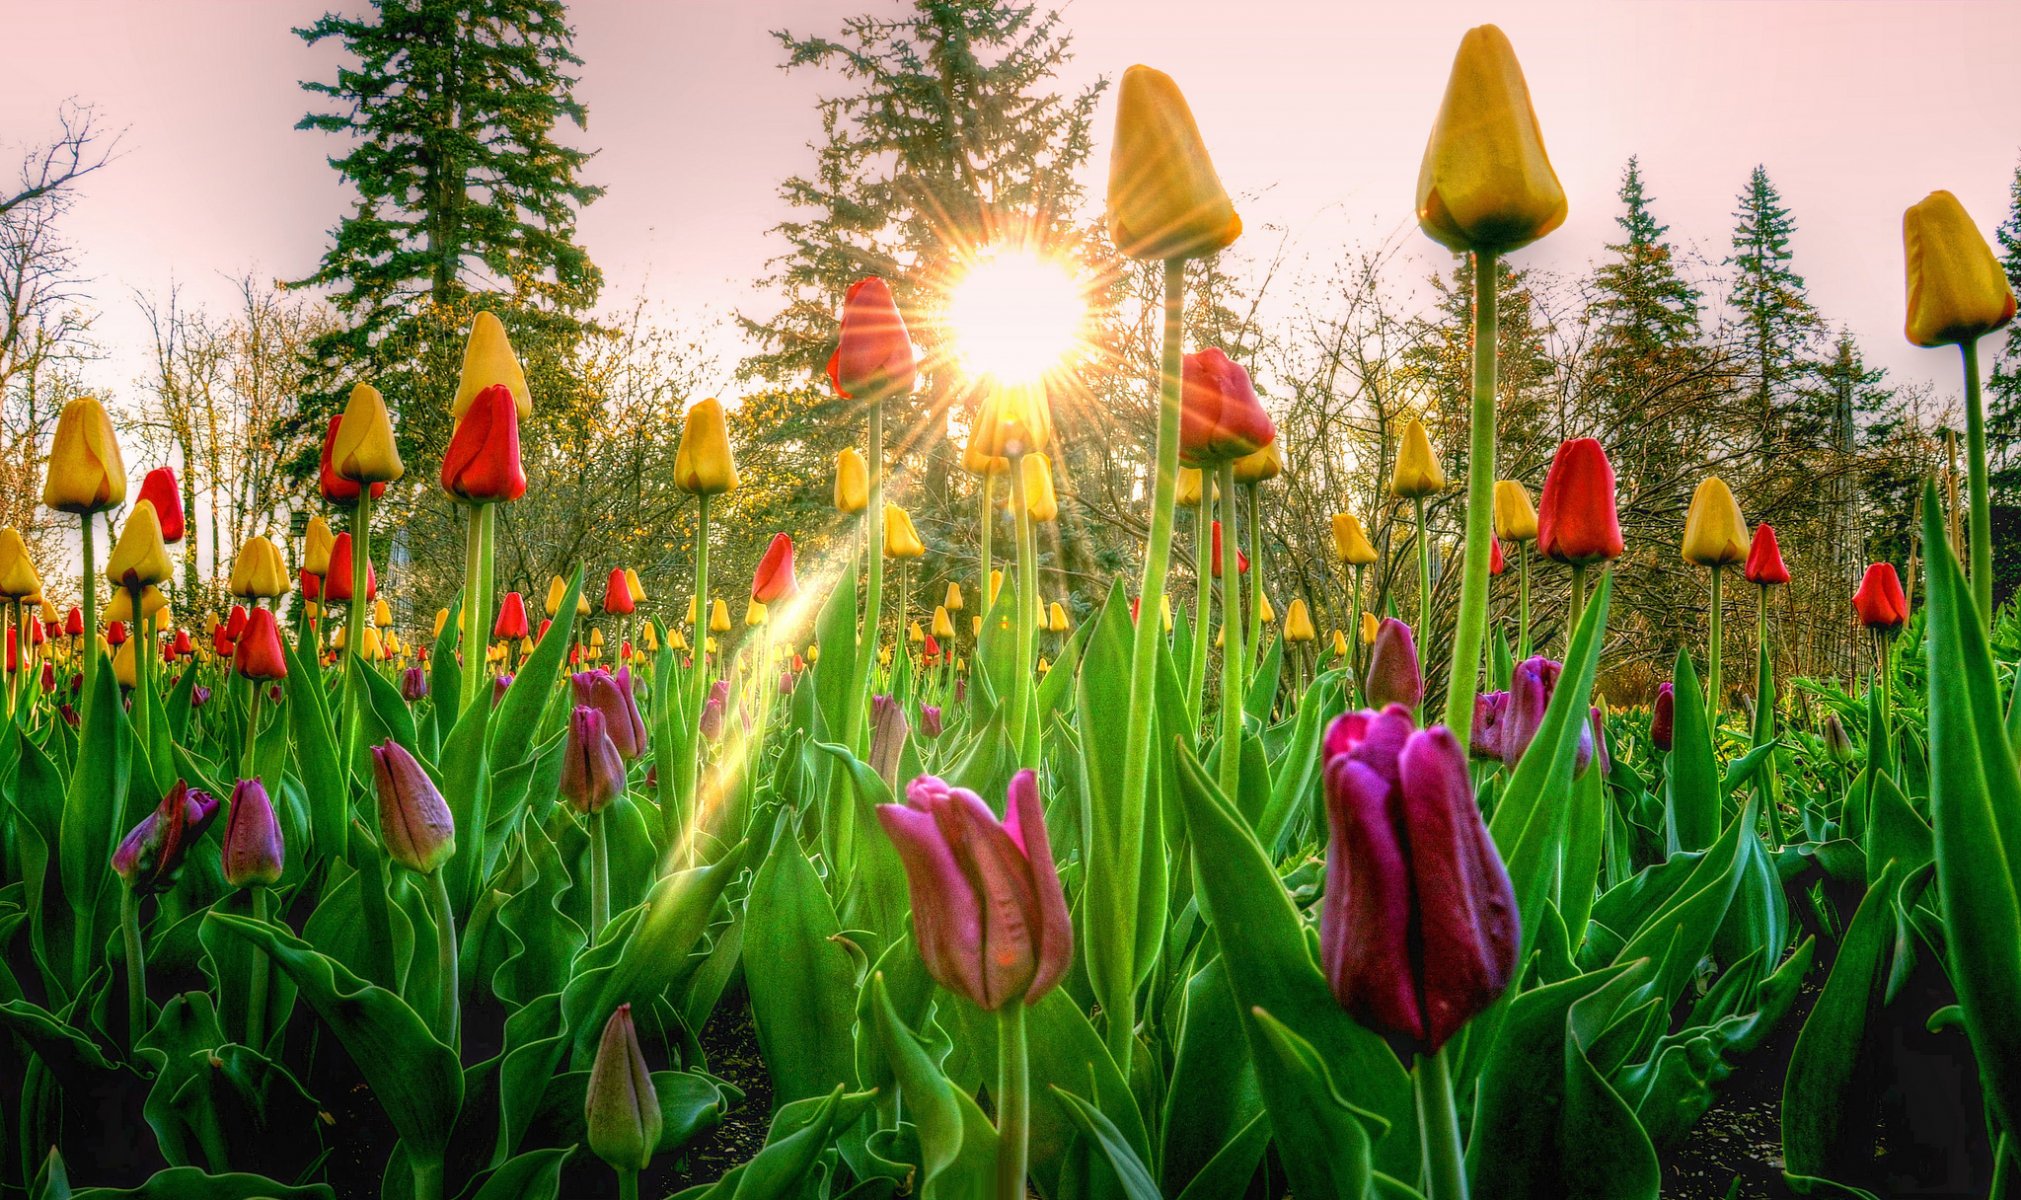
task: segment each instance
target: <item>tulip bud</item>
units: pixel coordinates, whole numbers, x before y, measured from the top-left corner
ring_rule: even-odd
[[[1829,757],[1841,766],[1851,763],[1854,759],[1855,752],[1843,723],[1835,712],[1827,712],[1824,723],[1823,740]]]
[[[385,743],[371,747],[381,838],[386,853],[397,863],[419,874],[431,873],[456,853],[454,821],[439,791],[414,757],[390,737]]]
[[[1501,540],[1518,544],[1535,540],[1538,533],[1538,518],[1527,490],[1521,482],[1514,480],[1499,480],[1494,487],[1494,532]]]
[[[1727,566],[1744,562],[1748,555],[1749,535],[1745,521],[1729,488],[1716,476],[1709,476],[1696,487],[1686,518],[1681,554],[1686,562],[1709,568]]]
[[[1657,750],[1667,752],[1672,749],[1674,737],[1674,685],[1667,681],[1660,684],[1652,709],[1651,722],[1651,742]]]
[[[359,383],[353,386],[346,409],[334,429],[329,445],[330,468],[337,478],[356,484],[379,484],[400,479],[404,473],[389,414],[380,392],[369,384]]]
[[[350,532],[337,535],[333,543],[323,594],[327,600],[353,602],[353,542]],[[376,598],[376,567],[368,561],[366,576],[366,602]]]
[[[1484,760],[1500,760],[1503,755],[1503,747],[1509,703],[1509,693],[1505,691],[1477,693],[1469,741],[1469,753],[1471,757]]]
[[[919,728],[923,736],[929,738],[938,738],[943,732],[944,722],[942,709],[938,706],[921,703],[920,708],[921,718]]]
[[[595,1154],[620,1172],[642,1170],[650,1164],[662,1133],[663,1116],[627,1004],[620,1004],[606,1023],[590,1073],[585,1106],[588,1143]]]
[[[1498,747],[1503,764],[1513,772],[1541,729],[1550,701],[1562,674],[1562,664],[1539,655],[1516,664],[1512,673],[1510,691],[1496,694],[1506,696],[1498,733]],[[1592,729],[1582,730],[1575,753],[1575,776],[1582,775],[1590,764],[1594,751]]]
[[[1853,599],[1853,603],[1860,620],[1867,628],[1890,634],[1900,629],[1907,619],[1908,606],[1897,574],[1891,562],[1870,564]]]
[[[1500,540],[1491,530],[1491,549],[1490,572],[1491,576],[1499,576],[1503,574],[1506,568],[1506,563]]]
[[[951,640],[955,637],[955,633],[950,612],[944,605],[936,607],[932,619],[932,635],[937,638]]]
[[[1218,485],[1206,479],[1202,468],[1182,466],[1178,475],[1175,502],[1179,507],[1198,508],[1211,491],[1218,497]]]
[[[869,764],[886,783],[894,787],[905,741],[909,733],[909,725],[901,705],[892,696],[881,694],[872,697],[872,733]]]
[[[1549,161],[1524,77],[1508,39],[1496,26],[1483,24],[1464,35],[1424,156],[1417,185],[1416,208],[1421,228],[1428,236],[1456,252],[1514,250],[1544,236],[1562,224],[1567,214],[1566,196]]]
[[[168,580],[172,572],[158,515],[150,502],[142,500],[135,504],[106,563],[106,574],[116,585],[129,589],[136,589]]]
[[[884,550],[887,557],[895,559],[913,559],[925,556],[925,547],[907,511],[898,505],[887,503],[885,510]]]
[[[570,676],[576,704],[595,708],[604,716],[606,734],[619,754],[626,759],[637,758],[649,748],[645,727],[639,711],[628,666],[621,666],[615,674],[600,668]]]
[[[578,705],[571,715],[561,777],[561,792],[578,812],[589,813],[599,812],[625,789],[625,772],[623,762],[610,736],[603,712],[589,705]]]
[[[863,456],[853,447],[845,447],[837,456],[833,495],[833,503],[838,512],[849,514],[862,512],[868,504],[868,470]]]
[[[1049,631],[1056,634],[1065,634],[1069,629],[1068,619],[1063,605],[1055,600],[1050,606],[1049,613]]]
[[[302,568],[307,574],[321,576],[328,575],[334,546],[334,536],[326,520],[319,515],[310,518],[305,532]]]
[[[964,597],[959,582],[949,582],[942,607],[949,613],[960,612],[964,607]],[[952,638],[953,634],[951,630],[944,636]]]
[[[1371,565],[1377,561],[1377,553],[1367,537],[1358,519],[1347,513],[1337,513],[1332,516],[1332,537],[1337,560],[1345,565],[1362,566]]]
[[[719,597],[712,601],[710,613],[709,633],[726,633],[730,631],[732,626],[727,603]]]
[[[754,602],[769,605],[795,595],[798,589],[794,571],[794,544],[790,536],[779,532],[773,537],[754,574],[751,598]]]
[[[39,575],[28,553],[25,543],[17,529],[11,525],[0,530],[0,597],[17,600],[40,593],[42,587]]]
[[[1421,420],[1413,418],[1404,429],[1390,487],[1392,495],[1405,499],[1416,499],[1433,495],[1445,488],[1447,481]]]
[[[923,643],[926,636],[925,631],[918,621],[912,621],[909,627],[908,635],[911,643],[917,645]],[[1043,626],[1042,619],[1039,625]]]
[[[532,416],[532,400],[525,376],[502,322],[492,312],[480,311],[473,320],[466,344],[457,391],[452,404],[452,415],[460,424],[488,390],[494,386],[504,388],[513,403],[515,424]]]
[[[867,397],[874,393],[905,394],[915,386],[916,359],[905,324],[886,281],[873,275],[857,281],[846,292],[837,345],[826,367],[837,393],[844,398]]]
[[[74,637],[81,636],[84,631],[82,610],[77,606],[73,605],[66,611],[64,619],[64,632],[67,636]]]
[[[1136,259],[1186,259],[1211,254],[1233,243],[1243,230],[1241,222],[1213,166],[1186,101],[1169,75],[1137,64],[1126,71],[1122,79],[1107,189],[1107,223],[1111,240],[1122,254]]]
[[[402,674],[400,686],[401,696],[410,704],[416,703],[429,695],[429,683],[426,671],[421,666],[413,666],[405,669]]]
[[[1400,705],[1408,709],[1416,706],[1423,697],[1423,683],[1418,656],[1411,629],[1399,620],[1388,618],[1381,621],[1373,645],[1364,686],[1364,694],[1368,703],[1379,706]]]
[[[1010,457],[1037,453],[1050,443],[1052,435],[1051,417],[1044,382],[999,385],[987,391],[971,425],[970,438],[964,452],[964,467],[976,474],[994,473],[1006,466]]]
[[[444,456],[439,480],[446,493],[472,503],[512,502],[524,496],[527,486],[521,458],[517,404],[510,390],[504,384],[495,384],[478,392],[465,408],[459,408],[458,419]]]
[[[165,798],[122,839],[112,857],[112,868],[133,891],[143,894],[166,891],[175,885],[189,848],[199,840],[218,812],[218,801],[207,793],[190,789],[185,780],[179,779]]]
[[[164,543],[178,544],[184,536],[185,524],[181,495],[173,468],[163,466],[146,473],[137,497],[153,505],[160,523]]]
[[[258,779],[238,780],[231,795],[221,854],[222,869],[226,882],[234,888],[276,883],[281,878],[284,862],[284,838],[266,792]]]
[[[1218,348],[1210,348],[1183,357],[1180,438],[1180,459],[1186,466],[1205,467],[1234,461],[1268,446],[1275,437],[1274,426],[1254,392],[1248,373]]]
[[[906,868],[918,947],[931,978],[988,1011],[1010,1002],[1036,1003],[1062,979],[1072,961],[1072,925],[1051,852],[1034,771],[1017,772],[1009,785],[1005,820],[1000,823],[979,796],[930,776],[918,777],[906,788],[907,803],[878,806],[878,816]]]
[[[1287,611],[1283,639],[1289,644],[1297,644],[1315,641],[1317,634],[1303,597],[1293,599]]]
[[[286,661],[274,616],[271,610],[256,607],[249,615],[243,633],[237,638],[233,656],[233,669],[242,677],[254,680],[278,680],[287,675]]]
[[[635,611],[635,606],[622,568],[613,568],[608,577],[602,607],[605,614],[618,615],[627,615]]]
[[[382,596],[373,603],[372,624],[381,629],[391,626],[393,620],[390,606]]]
[[[267,538],[255,535],[244,543],[234,563],[229,585],[232,594],[246,598],[277,598],[291,591],[291,580],[279,548]]]
[[[1476,806],[1465,756],[1453,734],[1442,726],[1415,731],[1406,708],[1346,713],[1330,726],[1324,744],[1324,787],[1330,833],[1320,935],[1322,970],[1340,1007],[1405,1053],[1435,1053],[1472,1018],[1493,1004],[1514,980],[1520,931],[1512,885]]]
[[[2008,276],[1974,222],[1951,193],[1938,190],[1905,211],[1903,222],[1907,291],[1906,335],[1913,344],[1926,347],[1970,342],[2007,324],[2016,314],[2016,300]]]
[[[502,673],[493,678],[492,703],[495,708],[505,697],[513,683],[514,677],[511,673]]]
[[[674,482],[682,491],[699,495],[716,495],[729,492],[738,486],[739,478],[731,451],[724,411],[719,401],[710,397],[698,403],[687,411],[674,467]]]
[[[1211,578],[1221,578],[1223,555],[1221,536],[1221,523],[1217,520],[1212,523],[1211,530],[1210,566]],[[1249,571],[1249,559],[1238,547],[1236,556],[1238,575],[1245,574]]]
[[[81,397],[70,400],[62,411],[49,448],[42,503],[60,511],[78,514],[92,514],[116,508],[124,502],[127,482],[120,449],[108,415],[97,399]]]
[[[1020,464],[1026,508],[1033,522],[1054,522],[1059,514],[1048,457],[1041,453],[1029,453],[1023,457]]]
[[[508,592],[502,600],[492,633],[492,638],[517,640],[527,636],[529,627],[523,599],[519,592]]]
[[[1775,530],[1770,524],[1763,523],[1756,526],[1747,558],[1744,574],[1748,581],[1764,587],[1789,584],[1791,576],[1781,556]]]
[[[1350,648],[1343,630],[1337,628],[1332,631],[1331,638],[1331,647],[1334,658],[1341,660],[1346,660],[1350,652]]]
[[[1565,563],[1582,564],[1619,558],[1624,548],[1616,512],[1615,475],[1604,451],[1595,439],[1578,438],[1560,444],[1547,476],[1538,513],[1538,549],[1544,556]]]
[[[1234,461],[1232,471],[1235,482],[1243,484],[1257,484],[1276,478],[1282,473],[1283,465],[1280,449],[1280,439],[1273,438],[1271,442],[1254,452]]]

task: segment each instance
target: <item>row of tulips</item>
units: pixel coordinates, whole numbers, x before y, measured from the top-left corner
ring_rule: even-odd
[[[1855,1072],[1909,1028],[1971,1045],[1984,1095],[1950,1099],[1962,1151],[2012,1172],[2021,1111],[2021,922],[2013,614],[1993,623],[1982,488],[1973,487],[1969,575],[1948,551],[1934,494],[1923,506],[1930,571],[1921,611],[1879,563],[1853,601],[1880,651],[1863,694],[1773,676],[1764,625],[1743,720],[1721,676],[1723,572],[1765,589],[1790,580],[1775,539],[1713,478],[1693,497],[1680,552],[1711,575],[1704,680],[1687,652],[1650,712],[1594,704],[1620,536],[1605,449],[1589,438],[1561,446],[1538,498],[1495,473],[1495,259],[1554,230],[1566,211],[1507,39],[1487,26],[1463,39],[1417,187],[1424,231],[1476,261],[1475,372],[1460,605],[1450,646],[1434,647],[1364,582],[1380,558],[1352,514],[1332,523],[1353,602],[1326,666],[1286,673],[1318,625],[1302,599],[1267,626],[1257,490],[1288,465],[1246,371],[1215,348],[1185,352],[1185,263],[1232,244],[1242,227],[1172,80],[1141,66],[1124,75],[1109,187],[1109,232],[1122,253],[1164,266],[1162,361],[1142,576],[1094,598],[1077,627],[1038,596],[1035,525],[1055,518],[1044,389],[990,388],[962,456],[977,482],[983,561],[910,637],[921,536],[885,491],[884,412],[922,373],[888,286],[866,278],[845,297],[830,382],[864,414],[865,443],[836,462],[834,505],[856,535],[804,585],[786,533],[763,554],[740,637],[710,580],[711,506],[741,483],[720,404],[688,412],[672,481],[695,498],[694,581],[684,616],[664,619],[621,566],[593,604],[581,571],[549,585],[543,625],[495,581],[496,508],[525,494],[517,437],[535,402],[502,325],[486,314],[472,326],[439,482],[468,518],[463,593],[411,644],[380,609],[371,549],[373,503],[407,474],[382,397],[361,383],[324,440],[319,514],[289,575],[281,548],[255,538],[232,572],[240,606],[202,641],[166,636],[174,489],[137,498],[100,570],[95,518],[124,504],[126,477],[110,420],[89,400],[63,412],[43,499],[83,522],[83,602],[59,623],[19,538],[0,532],[0,583],[44,686],[11,691],[0,753],[0,1028],[23,1068],[0,1079],[0,1185],[38,1196],[453,1196],[1024,1196],[1655,1197],[1660,1160],[1822,979],[1794,1045],[1782,1108],[1783,1169],[1796,1187],[1853,1191],[1880,1168],[1850,1152],[1882,1119]],[[1940,193],[1909,216],[1911,337],[1970,347],[2014,311],[1978,236]],[[719,1050],[747,1014],[772,1101],[762,1147],[713,1179],[693,1170],[711,1131],[747,1100]],[[1574,576],[1559,658],[1532,643],[1527,581],[1532,549]],[[1448,483],[1421,427],[1408,429],[1391,491],[1420,505]],[[1181,516],[1189,511],[1199,576],[1192,618],[1175,620],[1167,589]],[[1518,620],[1489,621],[1488,584],[1517,559]],[[1000,570],[986,536],[1007,487],[1014,538]],[[1445,663],[1443,708],[1427,705],[1424,653]],[[1413,547],[1428,598],[1423,518]],[[979,607],[962,637],[963,582]]]

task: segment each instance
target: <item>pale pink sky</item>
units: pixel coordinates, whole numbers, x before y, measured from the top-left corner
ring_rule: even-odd
[[[1245,199],[1246,250],[1259,261],[1288,233],[1293,266],[1317,275],[1345,247],[1398,234],[1427,267],[1444,254],[1408,229],[1417,164],[1460,33],[1483,20],[1502,24],[1520,54],[1572,213],[1567,226],[1517,260],[1570,270],[1598,256],[1613,234],[1618,174],[1629,153],[1640,153],[1659,217],[1714,258],[1723,255],[1736,193],[1754,163],[1765,162],[1798,220],[1797,261],[1827,319],[1853,328],[1877,363],[1955,394],[1956,356],[1910,348],[1901,335],[1900,211],[1933,188],[1950,188],[1987,231],[2001,218],[2021,141],[2012,56],[2021,39],[2021,5],[2008,0],[1623,0],[1348,3],[1337,0],[1073,0],[1066,16],[1077,37],[1069,84],[1145,61],[1174,75],[1188,95],[1226,183]],[[228,299],[222,272],[296,277],[311,269],[346,197],[323,160],[339,143],[291,128],[312,100],[295,81],[329,76],[334,49],[307,50],[288,30],[323,11],[325,3],[120,0],[17,3],[5,6],[10,69],[0,76],[0,132],[13,144],[42,135],[65,96],[93,102],[127,132],[120,161],[94,179],[68,227],[105,313],[98,332],[110,355],[92,382],[127,395],[144,363],[145,334],[130,295],[181,278],[197,298]],[[736,306],[764,306],[750,285],[777,246],[764,233],[783,214],[775,184],[807,161],[818,123],[810,102],[834,81],[782,71],[770,28],[833,33],[842,14],[892,8],[875,0],[690,0],[661,4],[581,0],[574,6],[595,181],[610,191],[582,217],[581,234],[618,304],[644,290],[663,313],[719,320]],[[1097,201],[1108,150],[1102,144],[1089,173]],[[1105,144],[1113,113],[1106,104],[1097,125]]]

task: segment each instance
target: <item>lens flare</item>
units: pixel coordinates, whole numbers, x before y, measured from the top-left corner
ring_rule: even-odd
[[[962,368],[973,378],[989,377],[1002,386],[1035,383],[1066,365],[1082,343],[1087,307],[1082,285],[1068,263],[1024,249],[1008,249],[978,258],[952,291],[946,318]]]

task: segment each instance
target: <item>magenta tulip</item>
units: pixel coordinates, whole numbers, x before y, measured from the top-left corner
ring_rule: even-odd
[[[158,806],[131,829],[115,849],[111,867],[133,891],[143,894],[167,891],[177,882],[189,849],[201,837],[220,809],[216,797],[192,789],[180,778]]]
[[[586,704],[575,707],[569,723],[561,777],[561,792],[578,812],[598,813],[625,788],[625,769],[620,753],[608,731],[608,725],[602,710]]]
[[[233,887],[275,884],[281,877],[285,858],[283,836],[266,791],[257,779],[238,780],[231,795],[221,854],[221,863],[225,880]]]
[[[1381,622],[1371,650],[1363,696],[1369,704],[1380,707],[1395,704],[1414,709],[1423,697],[1423,682],[1418,655],[1411,628],[1395,618],[1386,618]]]

